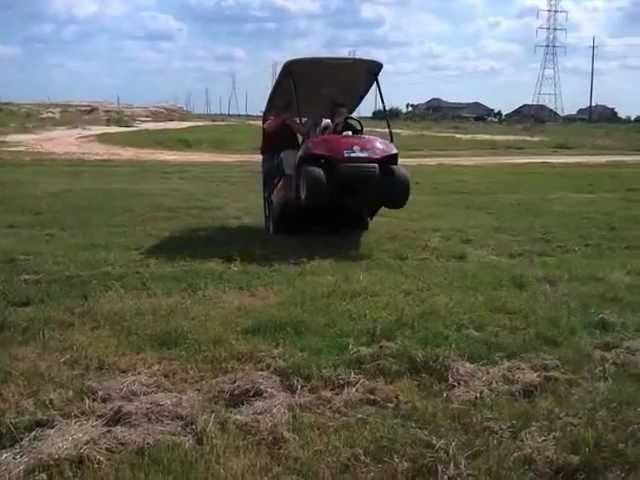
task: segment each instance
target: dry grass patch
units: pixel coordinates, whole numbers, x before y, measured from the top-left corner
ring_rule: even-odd
[[[223,292],[216,292],[213,296],[216,301],[222,304],[237,308],[244,308],[242,307],[254,308],[266,306],[275,304],[278,300],[278,296],[274,290],[267,288],[258,288],[251,290],[230,290]]]
[[[580,458],[576,456],[564,453],[558,446],[559,432],[548,433],[535,425],[521,433],[517,441],[518,449],[511,459],[516,463],[526,465],[530,473],[530,478],[578,478]]]
[[[475,365],[465,361],[457,360],[451,360],[449,367],[449,387],[448,398],[455,402],[470,401],[507,393],[519,398],[528,398],[537,394],[544,385],[563,377],[558,363],[550,360],[530,364],[518,361],[504,362],[496,366],[483,366]]]
[[[71,462],[95,466],[105,465],[113,454],[149,447],[162,441],[192,443],[205,419],[207,408],[219,404],[244,430],[275,447],[282,445],[290,439],[288,424],[292,414],[302,408],[322,414],[330,413],[347,414],[353,409],[361,407],[392,408],[400,403],[399,395],[389,387],[355,375],[336,378],[324,385],[305,385],[298,379],[285,379],[273,373],[251,371],[225,376],[209,382],[193,374],[191,383],[182,375],[175,376],[170,370],[156,368],[136,371],[105,382],[86,384],[84,404],[71,418],[51,417],[32,422],[22,429],[22,433],[0,451],[0,477],[18,478],[64,462]]]
[[[201,404],[199,396],[194,392],[178,392],[160,376],[157,370],[139,372],[101,384],[88,384],[84,411],[74,419],[54,419],[42,428],[36,428],[16,444],[0,453],[0,476],[18,477],[48,466],[67,461],[71,461],[96,465],[105,464],[109,455],[121,451],[147,447],[160,441],[191,441],[199,414]]]
[[[595,372],[597,377],[602,380],[609,381],[614,371],[619,368],[625,368],[640,371],[640,340],[630,340],[622,343],[615,343],[612,345],[604,345],[600,349],[596,349],[593,355],[596,365]]]
[[[300,379],[290,379],[285,381],[280,377],[270,372],[247,372],[240,374],[234,374],[219,379],[214,383],[212,391],[214,399],[222,402],[236,420],[252,433],[278,444],[289,438],[287,424],[292,414],[298,410],[305,409],[326,413],[348,414],[352,409],[361,407],[392,408],[400,404],[400,397],[391,387],[375,382],[371,382],[360,376],[354,375],[336,378],[326,385],[305,385]]]

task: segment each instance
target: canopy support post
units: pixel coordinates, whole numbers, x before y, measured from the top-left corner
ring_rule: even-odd
[[[298,96],[297,87],[293,74],[290,74],[289,78],[290,78],[294,99],[296,111],[301,126],[303,122],[300,108]]]
[[[375,80],[377,89],[382,106],[385,117],[385,119],[387,126],[391,143],[395,143],[393,134],[385,101],[378,77],[377,76]]]

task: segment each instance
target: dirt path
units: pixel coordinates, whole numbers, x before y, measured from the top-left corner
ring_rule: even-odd
[[[464,134],[452,132],[436,132],[424,130],[393,129],[394,133],[406,136],[414,136],[421,135],[439,137],[450,137],[460,139],[473,140],[506,142],[511,141],[524,141],[537,142],[545,140],[547,139],[543,137],[538,137],[518,135],[504,135],[482,134]],[[380,133],[387,133],[387,129],[369,128],[368,131],[372,131]]]
[[[210,122],[171,122],[169,123],[147,123],[131,128],[109,127],[90,127],[71,129],[59,129],[27,134],[13,134],[0,139],[8,143],[3,149],[8,150],[45,154],[53,158],[92,160],[120,160],[143,161],[189,162],[250,162],[259,161],[258,154],[232,154],[141,149],[104,144],[97,141],[96,136],[105,133],[139,130],[149,130],[169,128],[176,129],[202,125],[214,125]],[[440,164],[465,165],[515,164],[538,163],[589,163],[598,164],[610,162],[640,162],[640,155],[568,156],[558,156],[529,155],[531,156],[515,156],[479,157],[475,156],[459,157],[439,157],[404,159],[402,163],[408,165],[436,165]]]
[[[250,161],[255,160],[256,155],[236,155],[212,154],[197,152],[177,152],[164,150],[142,149],[103,144],[97,141],[96,136],[105,133],[123,132],[139,130],[179,129],[205,125],[216,125],[210,122],[163,122],[161,123],[147,123],[129,128],[92,126],[72,129],[67,128],[51,130],[27,134],[13,134],[0,139],[8,143],[4,150],[41,153],[56,157],[62,157],[72,159],[97,160],[151,160],[181,162],[199,162]],[[225,124],[224,121],[217,124]]]

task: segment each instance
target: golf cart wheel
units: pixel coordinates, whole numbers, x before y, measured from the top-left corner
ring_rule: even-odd
[[[382,205],[386,208],[396,210],[404,208],[408,202],[410,195],[410,178],[408,172],[403,168],[399,166],[392,166],[384,172],[382,179]]]
[[[365,232],[369,230],[369,224],[370,222],[368,216],[364,215],[359,215],[355,218],[351,224],[351,230],[361,232]]]
[[[326,176],[324,172],[321,168],[313,166],[305,166],[300,170],[299,187],[299,197],[302,204],[306,207],[321,207],[327,203],[328,195],[328,189]]]

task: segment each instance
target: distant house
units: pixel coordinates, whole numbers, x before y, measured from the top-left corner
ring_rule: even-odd
[[[505,119],[511,121],[521,121],[550,122],[559,122],[563,119],[557,112],[545,105],[525,104],[505,115]]]
[[[479,102],[451,102],[438,98],[432,98],[426,102],[418,104],[409,104],[409,111],[436,118],[450,119],[459,118],[479,119],[478,118],[486,119],[495,116],[494,110],[487,106]]]
[[[621,120],[621,119],[617,111],[613,108],[603,105],[598,104],[593,106],[592,120],[598,122],[616,122]],[[589,107],[579,109],[575,114],[566,115],[564,119],[578,121],[585,121],[589,120]]]

